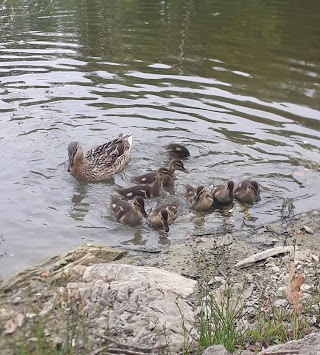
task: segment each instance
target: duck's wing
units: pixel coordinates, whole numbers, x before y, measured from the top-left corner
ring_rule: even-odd
[[[153,172],[146,173],[132,178],[131,181],[138,184],[152,184],[156,179],[156,171],[151,171]]]
[[[86,158],[90,165],[95,166],[100,166],[102,165],[106,167],[114,165],[117,160],[125,154],[128,154],[131,148],[132,144],[132,138],[131,134],[125,134],[127,135],[120,134],[119,137],[109,142],[105,143],[90,150],[86,154]]]
[[[110,207],[113,214],[115,216],[117,220],[122,220],[120,219],[132,210],[131,206],[129,203],[114,195],[112,195],[111,200]]]

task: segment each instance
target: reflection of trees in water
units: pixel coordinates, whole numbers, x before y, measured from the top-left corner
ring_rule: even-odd
[[[87,196],[87,189],[88,185],[84,183],[79,183],[75,185],[75,190],[71,200],[72,204],[70,214],[70,216],[76,220],[83,220],[89,211],[90,205],[86,200]]]

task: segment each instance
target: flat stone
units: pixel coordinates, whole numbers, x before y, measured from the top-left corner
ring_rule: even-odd
[[[283,307],[287,305],[288,303],[289,302],[285,299],[279,299],[274,302],[275,307]]]
[[[308,335],[301,339],[297,340],[290,341],[286,343],[270,347],[258,353],[258,355],[262,355],[280,354],[287,355],[291,354],[298,355],[320,355],[320,333],[313,333]]]
[[[231,353],[227,351],[223,345],[214,345],[209,347],[201,354],[204,355],[231,355]]]
[[[152,267],[141,267],[119,264],[96,264],[87,267],[83,274],[82,280],[78,282],[68,282],[67,287],[69,300],[77,300],[83,304],[91,332],[89,348],[93,349],[98,334],[101,338],[110,336],[124,345],[127,349],[138,347],[150,349],[150,354],[154,348],[164,348],[169,344],[171,353],[182,351],[186,333],[195,336],[195,311],[190,303],[185,299],[196,291],[197,282],[186,278],[181,275]]]

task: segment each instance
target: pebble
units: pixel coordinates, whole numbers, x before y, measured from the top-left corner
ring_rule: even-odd
[[[22,298],[18,296],[19,297],[15,297],[12,301],[13,304],[18,304],[22,302]]]
[[[319,262],[319,256],[313,254],[312,256],[312,260],[316,262]]]
[[[304,292],[310,290],[311,288],[311,286],[307,284],[303,284],[300,288],[302,292],[303,291]]]
[[[274,267],[273,265],[271,269],[276,273],[277,273],[281,270],[280,269],[278,266],[274,265]]]
[[[26,313],[26,318],[31,319],[36,317],[36,314],[34,313]]]
[[[53,339],[53,344],[54,344],[56,348],[60,348],[62,346],[63,342],[63,341],[62,337],[58,336],[55,336]]]
[[[300,229],[303,230],[310,234],[314,234],[313,230],[311,230],[313,229],[307,226],[304,226]]]
[[[279,299],[274,302],[275,307],[279,308],[280,307],[285,307],[288,303],[289,302],[285,299]]]
[[[37,342],[38,340],[38,338],[36,337],[31,337],[33,338],[29,338],[28,341],[29,342]]]

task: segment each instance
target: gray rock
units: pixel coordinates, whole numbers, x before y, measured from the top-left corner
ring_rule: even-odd
[[[214,345],[209,347],[201,354],[204,355],[231,355],[231,353],[227,351],[223,345]]]
[[[111,337],[128,348],[132,347],[149,348],[152,354],[152,349],[170,347],[169,352],[178,353],[183,347],[186,335],[195,336],[195,330],[194,326],[195,316],[194,309],[185,299],[194,292],[197,282],[186,278],[178,274],[151,267],[140,267],[118,264],[97,264],[87,267],[83,274],[82,282],[71,282],[67,284],[68,297],[72,300],[79,300],[84,306],[85,316],[93,333],[89,336],[89,347],[93,348],[97,340],[97,336],[101,338]]]
[[[288,303],[289,302],[285,299],[279,299],[274,302],[275,307],[285,307]]]
[[[300,355],[320,355],[320,333],[313,333],[308,335],[301,339],[297,340],[290,341],[286,343],[270,347],[258,353],[258,355],[273,354],[281,354],[285,355],[289,354]]]

